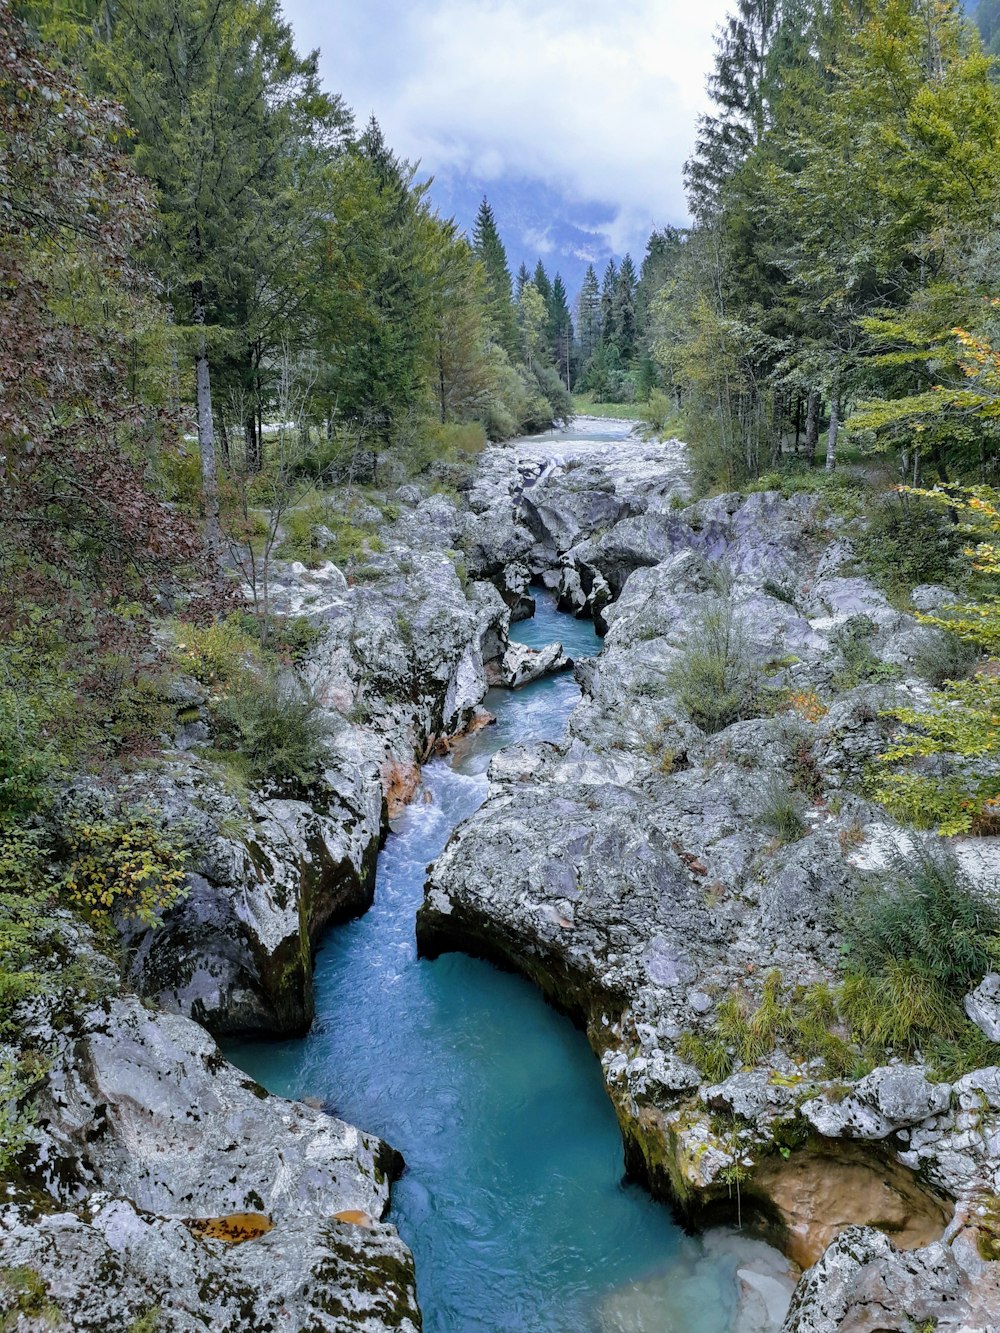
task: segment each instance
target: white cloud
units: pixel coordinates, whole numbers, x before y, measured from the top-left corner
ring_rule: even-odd
[[[548,229],[543,230],[532,228],[526,228],[522,234],[522,240],[527,247],[534,250],[540,255],[546,255],[554,252],[555,246]]]
[[[306,0],[288,0],[285,7],[301,47],[320,45],[327,86],[341,92],[362,120],[374,110],[394,147],[432,173],[465,172],[484,180],[527,178],[545,181],[572,203],[605,204],[613,210],[613,221],[600,233],[619,254],[645,236],[651,225],[683,221],[685,214],[681,169],[693,143],[695,116],[706,107],[704,84],[713,54],[712,37],[728,6],[724,0],[494,0],[328,0],[322,7]]]

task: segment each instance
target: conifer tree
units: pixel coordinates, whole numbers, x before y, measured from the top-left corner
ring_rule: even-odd
[[[493,211],[485,196],[478,211],[473,231],[473,248],[483,265],[486,274],[489,296],[489,313],[495,338],[513,359],[517,358],[519,341],[513,299],[512,284],[506,251],[500,236]]]
[[[587,269],[577,304],[577,328],[579,339],[581,365],[585,368],[599,345],[601,336],[601,297],[600,288],[594,267],[591,263]]]
[[[607,345],[612,342],[614,331],[614,303],[618,274],[617,265],[612,257],[606,266],[602,282],[600,306],[600,319],[602,344]]]
[[[552,286],[541,259],[539,259],[536,264],[532,280],[537,291],[548,306],[551,296]]]
[[[522,295],[525,287],[531,280],[531,276],[525,263],[522,261],[518,270],[515,281],[515,301],[520,301]]]
[[[552,283],[548,303],[548,334],[554,362],[562,380],[566,382],[570,380],[573,332],[572,323],[565,286],[560,274],[557,273]]]
[[[619,270],[613,291],[612,308],[612,342],[616,345],[623,361],[626,362],[632,358],[636,347],[636,308],[635,301],[637,277],[634,265],[630,255],[626,254]]]

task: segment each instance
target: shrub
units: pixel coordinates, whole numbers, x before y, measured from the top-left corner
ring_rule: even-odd
[[[653,437],[664,438],[673,427],[675,418],[675,408],[671,398],[661,390],[653,389],[641,408],[641,418],[645,425],[645,433]]]
[[[894,492],[885,496],[870,510],[867,526],[854,540],[857,553],[875,580],[890,593],[905,592],[922,583],[955,583],[963,577],[964,567],[960,558],[963,542],[959,529],[937,505],[928,503],[912,493]]]
[[[242,682],[214,708],[219,740],[223,748],[238,752],[245,763],[248,777],[261,782],[293,780],[303,784],[312,782],[324,764],[327,724],[317,701],[298,682],[282,680],[275,672]]]
[[[957,1000],[1000,960],[1000,914],[969,887],[951,856],[919,846],[909,857],[897,857],[886,880],[868,885],[858,894],[842,920],[848,971],[875,980],[892,967],[907,969],[911,975],[923,977]]]
[[[7,820],[0,820],[0,1036],[4,1036],[14,1005],[20,1000],[36,992],[44,983],[38,967],[41,955],[40,937],[54,925],[49,914],[49,904],[53,895],[47,859],[47,848],[40,832]]]
[[[36,810],[42,797],[43,788],[55,765],[55,758],[49,744],[43,736],[36,708],[9,689],[0,689],[0,820],[26,817]]]
[[[977,648],[950,631],[938,630],[924,638],[914,656],[914,669],[917,675],[938,688],[947,682],[965,678],[980,655]]]
[[[883,683],[897,679],[900,674],[899,668],[883,662],[871,651],[870,642],[877,632],[877,624],[864,614],[850,617],[833,635],[832,642],[841,659],[841,665],[831,678],[834,690],[846,692],[864,683]]]
[[[39,1081],[39,1072],[26,1067],[24,1062],[17,1062],[12,1059],[4,1059],[0,1064],[0,1179],[9,1172],[21,1150],[29,1141],[34,1120],[34,1108],[25,1100]],[[8,1327],[5,1319],[1,1327]]]
[[[132,805],[115,814],[92,814],[82,807],[70,808],[61,831],[68,868],[61,883],[72,900],[100,919],[115,911],[153,926],[185,894],[187,854],[179,831],[166,829],[153,809]]]
[[[240,615],[234,615],[203,626],[184,624],[178,628],[176,650],[179,662],[183,669],[204,685],[224,688],[237,681],[261,663],[261,655],[257,633],[251,629],[253,619]]]
[[[712,733],[720,731],[734,722],[757,715],[759,708],[759,675],[750,658],[741,627],[730,606],[726,604],[708,614],[702,623],[688,638],[668,674],[668,681],[691,720],[705,731]]]

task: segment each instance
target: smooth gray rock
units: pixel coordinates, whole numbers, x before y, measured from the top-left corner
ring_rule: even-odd
[[[989,973],[975,990],[965,997],[964,1002],[965,1011],[968,1016],[991,1042],[1000,1043],[1000,973]]]
[[[163,1326],[187,1331],[212,1326],[232,1328],[418,1329],[411,1257],[393,1228],[382,1222],[396,1159],[381,1141],[307,1106],[273,1097],[225,1061],[205,1032],[185,1017],[152,1013],[125,996],[82,1015],[74,1031],[53,1034],[52,1068],[39,1096],[33,1146],[24,1153],[26,1177],[52,1201],[40,1209],[38,1196],[9,1195],[0,1205],[0,1270],[32,1268],[60,1314],[44,1327],[128,1330],[138,1318],[158,1308]],[[239,1245],[200,1236],[197,1223],[247,1215],[265,1218],[272,1229]],[[17,1311],[16,1294],[0,1282],[0,1312]]]

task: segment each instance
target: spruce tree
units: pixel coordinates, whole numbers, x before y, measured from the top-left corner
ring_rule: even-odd
[[[614,330],[614,303],[618,272],[616,263],[613,258],[608,261],[604,274],[601,292],[600,307],[601,341],[603,345],[607,345],[613,340]]]
[[[552,285],[540,258],[537,262],[532,280],[536,289],[542,297],[548,307],[550,301],[552,290]]]
[[[525,287],[531,280],[531,276],[525,263],[522,261],[515,279],[515,300],[520,301],[522,295]]]
[[[636,306],[635,301],[637,277],[634,265],[630,255],[626,254],[623,260],[613,289],[612,312],[612,324],[613,328],[612,341],[619,351],[623,362],[630,360],[634,354],[636,347]]]
[[[601,297],[599,283],[592,263],[587,270],[578,300],[577,328],[580,346],[580,359],[582,366],[586,367],[600,343],[601,331]]]
[[[548,334],[554,362],[563,381],[567,382],[570,376],[570,367],[573,334],[572,323],[565,286],[560,274],[557,273],[552,283],[548,303]]]
[[[489,298],[489,314],[495,338],[514,360],[518,357],[519,343],[516,317],[513,303],[512,284],[506,251],[499,234],[492,208],[484,195],[473,229],[473,248],[483,265],[486,274]]]
[[[718,213],[720,188],[762,141],[771,121],[770,108],[774,54],[785,9],[799,9],[798,0],[736,0],[735,9],[716,35],[715,69],[708,79],[708,90],[717,108],[716,114],[700,116],[695,152],[685,167],[685,178],[691,210],[701,220]]]

